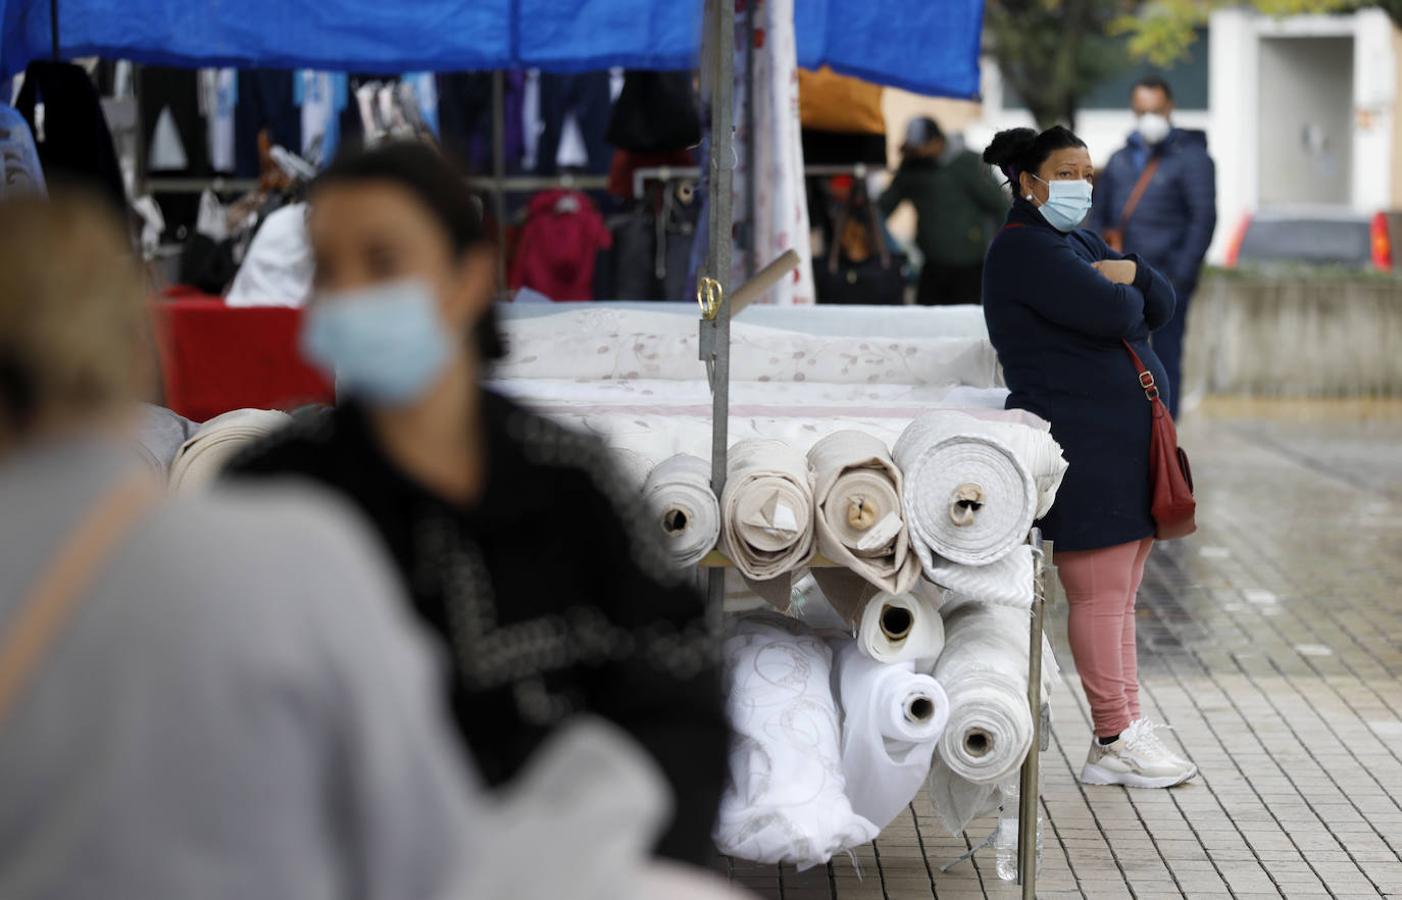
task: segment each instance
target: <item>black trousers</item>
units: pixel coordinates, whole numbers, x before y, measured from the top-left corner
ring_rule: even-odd
[[[921,305],[981,304],[981,291],[983,267],[982,263],[969,266],[943,266],[926,261],[920,275],[916,301]]]

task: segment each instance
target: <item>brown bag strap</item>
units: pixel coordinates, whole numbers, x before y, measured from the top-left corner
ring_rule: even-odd
[[[120,483],[100,499],[42,570],[16,609],[0,640],[0,723],[30,676],[71,615],[77,603],[121,539],[159,499],[159,488],[146,476],[131,476]]]
[[[1129,222],[1138,206],[1158,169],[1161,161],[1161,157],[1155,156],[1147,162],[1121,212],[1117,230],[1122,233],[1127,229]]]
[[[1148,401],[1152,403],[1159,401],[1159,393],[1154,376],[1138,355],[1128,340],[1122,338],[1121,342],[1131,359],[1138,373],[1140,383]]]

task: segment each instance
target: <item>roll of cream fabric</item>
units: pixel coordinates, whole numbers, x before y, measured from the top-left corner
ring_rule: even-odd
[[[896,595],[882,593],[870,598],[863,611],[858,625],[856,645],[865,656],[883,664],[911,663],[916,671],[927,674],[933,670],[946,645],[945,625],[936,604],[929,598],[912,594]]]
[[[808,453],[809,466],[813,473],[818,550],[824,557],[853,571],[883,591],[894,594],[905,594],[919,576],[920,560],[911,551],[901,497],[902,477],[883,441],[866,433],[851,430],[836,432],[820,440]]]
[[[1034,564],[1032,547],[1027,543],[1015,548],[1005,558],[986,566],[965,566],[935,557],[928,575],[935,583],[964,599],[1029,610],[1034,597]]]
[[[280,411],[241,409],[225,413],[200,425],[189,440],[182,445],[171,466],[169,484],[171,491],[181,493],[201,490],[214,481],[233,458],[248,447],[291,422],[291,417]]]
[[[815,554],[813,496],[806,458],[785,444],[769,440],[751,440],[738,443],[730,449],[727,481],[721,499],[722,521],[720,548],[746,578],[759,582],[769,581],[801,568],[809,563]]]
[[[979,603],[968,603],[958,606],[945,620],[947,645],[933,672],[949,697],[952,713],[939,747],[940,759],[954,776],[976,785],[997,785],[1018,771],[1031,747],[1033,722],[1027,699],[1028,675],[1028,613],[1024,610]]]
[[[1039,494],[1031,473],[1005,441],[972,428],[964,429],[971,417],[941,413],[923,417],[910,425],[897,443],[894,456],[905,476],[903,496],[911,539],[928,575],[933,569],[936,556],[964,565],[988,565],[1003,558],[1026,539],[1038,509]]]
[[[609,449],[622,476],[633,493],[641,493],[654,466],[653,462],[643,454],[633,450],[616,447]]]
[[[647,477],[643,491],[645,502],[663,536],[664,545],[679,567],[695,566],[716,547],[721,528],[720,504],[712,489],[710,464],[694,455],[678,454],[657,465]]]
[[[868,658],[854,642],[846,642],[836,653],[839,694],[843,709],[842,762],[847,794],[855,813],[884,829],[911,803],[929,774],[935,747],[945,728],[950,713],[948,697],[934,678],[916,672],[913,662],[883,664]]]

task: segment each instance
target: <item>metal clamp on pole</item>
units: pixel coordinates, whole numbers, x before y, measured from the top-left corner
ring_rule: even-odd
[[[1046,592],[1045,587],[1044,548],[1040,529],[1033,528],[1029,538],[1034,558],[1034,594],[1031,616],[1028,685],[1028,699],[1033,725],[1033,739],[1021,773],[1018,852],[1018,880],[1022,887],[1022,897],[1026,900],[1035,900],[1040,793],[1040,755],[1043,725],[1042,706],[1043,641]]]

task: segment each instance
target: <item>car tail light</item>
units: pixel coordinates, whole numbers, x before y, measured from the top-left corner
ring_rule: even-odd
[[[1391,270],[1393,266],[1392,250],[1387,215],[1380,212],[1373,217],[1371,224],[1371,251],[1373,267],[1380,270]]]
[[[1238,264],[1241,250],[1244,240],[1252,222],[1252,215],[1248,213],[1243,215],[1239,224],[1228,246],[1226,253],[1226,266],[1234,269]]]

